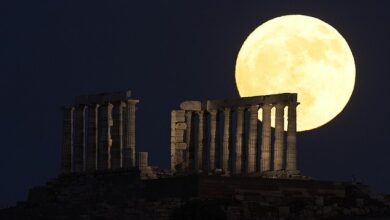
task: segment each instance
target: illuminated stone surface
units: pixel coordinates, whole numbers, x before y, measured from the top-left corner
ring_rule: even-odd
[[[113,169],[127,168],[135,166],[135,155],[136,151],[135,146],[135,105],[140,101],[130,98],[130,91],[125,91],[121,92],[105,93],[91,95],[76,96],[75,105],[65,107],[64,112],[63,127],[64,127],[61,168],[62,173],[79,172]]]
[[[299,175],[296,165],[296,118],[297,94],[290,93],[220,100],[192,101],[185,101],[180,104],[181,110],[173,110],[171,116],[171,171],[175,173],[187,173],[208,171],[209,174],[240,175],[251,175],[275,178],[294,178]],[[276,125],[274,143],[274,153],[272,157],[271,146],[271,108],[276,108]],[[288,109],[288,127],[287,144],[284,140],[284,108]],[[262,115],[264,119],[261,132],[259,131],[258,110],[263,108]],[[196,148],[190,148],[190,145],[195,146],[190,134],[194,129],[198,133]],[[192,117],[185,118],[185,115],[194,115],[198,118],[195,122]],[[271,168],[271,157],[274,158],[273,168]],[[233,143],[231,133],[235,134],[235,140]],[[220,131],[222,135],[222,143],[220,147]],[[284,155],[287,150],[287,162]],[[196,162],[194,157],[188,155],[196,155]],[[203,168],[205,164],[209,165]]]

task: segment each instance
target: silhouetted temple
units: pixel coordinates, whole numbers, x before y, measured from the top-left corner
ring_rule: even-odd
[[[292,177],[298,175],[296,159],[296,118],[297,94],[290,93],[250,97],[235,99],[199,101],[185,101],[180,104],[181,110],[173,110],[171,116],[171,170],[175,172],[204,172],[210,174],[220,171],[225,175],[238,175],[242,174],[251,175],[259,175],[276,178],[281,177]],[[271,137],[271,108],[276,109],[274,138]],[[288,108],[287,141],[284,141],[284,108]],[[258,110],[262,108],[262,124],[258,119]],[[274,139],[272,148],[271,139]],[[261,126],[261,132],[258,131]],[[271,151],[273,147],[273,156]]]
[[[138,101],[130,96],[130,91],[82,96],[77,97],[73,105],[64,107],[64,136],[62,150],[62,174],[51,180],[44,186],[40,186],[30,189],[27,201],[18,203],[16,207],[0,210],[0,219],[166,219],[262,219],[266,220],[285,219],[356,219],[360,216],[390,216],[390,199],[370,190],[367,186],[357,182],[344,182],[315,180],[298,174],[296,153],[296,118],[297,94],[291,93],[223,100],[185,101],[180,104],[180,110],[173,110],[171,114],[171,168],[166,170],[148,166],[148,152],[136,152],[135,137],[135,112]],[[271,129],[271,111],[275,107],[275,129]],[[259,108],[262,115],[262,124],[258,119]],[[286,118],[288,126],[283,126]]]
[[[62,173],[66,173],[112,169],[134,167],[136,158],[135,131],[135,118],[136,104],[140,101],[131,97],[131,91],[123,91],[125,92],[106,93],[91,95],[77,96],[74,105],[67,106],[63,108],[63,134],[62,157],[61,167]]]
[[[249,97],[234,99],[198,101],[185,101],[180,104],[180,110],[173,110],[171,116],[171,173],[185,174],[196,173],[232,175],[253,175],[276,178],[296,177],[299,173],[296,161],[296,120],[297,94],[290,93],[272,95]],[[132,98],[130,91],[77,96],[74,105],[64,107],[63,128],[62,165],[62,173],[109,170],[134,167],[147,167],[147,152],[141,152],[136,158],[135,139],[135,116],[136,104],[140,101]],[[284,108],[288,108],[287,138],[284,134]],[[275,130],[272,138],[271,119],[271,109],[275,108]],[[262,108],[262,124],[258,119],[258,110]],[[144,158],[137,163],[137,158]]]

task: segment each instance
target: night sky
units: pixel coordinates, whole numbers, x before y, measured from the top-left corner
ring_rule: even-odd
[[[210,1],[206,2],[162,1],[149,2],[143,1],[89,1],[26,1],[0,2],[0,75],[1,118],[0,137],[0,207],[11,205],[17,201],[26,199],[28,188],[40,185],[59,174],[62,122],[61,106],[73,102],[75,95],[131,89],[135,97],[140,99],[137,114],[137,150],[148,151],[151,164],[168,168],[170,133],[170,110],[178,108],[180,101],[191,99],[199,100],[239,97],[235,84],[234,71],[236,57],[244,40],[260,24],[274,17],[290,14],[301,14],[316,17],[335,27],[346,39],[354,55],[357,71],[355,88],[351,99],[341,114],[328,124],[315,130],[298,133],[298,165],[303,174],[319,179],[350,181],[354,175],[380,192],[390,193],[390,146],[389,142],[390,108],[389,100],[390,88],[389,56],[390,50],[390,5],[384,5],[385,1],[348,1],[322,1],[325,3],[292,1],[267,1]]]

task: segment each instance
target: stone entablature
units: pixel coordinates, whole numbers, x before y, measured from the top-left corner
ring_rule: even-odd
[[[101,170],[124,168],[135,167],[135,116],[136,104],[140,101],[132,98],[130,91],[104,93],[93,95],[76,96],[75,104],[63,107],[63,135],[61,173],[67,173]]]
[[[173,110],[171,114],[171,171],[181,173],[196,172],[217,173],[221,172],[225,175],[260,175],[273,177],[298,175],[296,160],[296,121],[297,93],[284,93],[272,95],[249,97],[234,99],[198,101],[185,101],[180,104],[180,110]],[[285,141],[284,122],[284,108],[288,108],[287,142]],[[271,108],[275,108],[275,127],[274,136],[272,139],[271,120]],[[260,131],[260,123],[258,119],[258,114],[260,107],[262,111],[262,122]],[[233,118],[235,123],[231,123]]]

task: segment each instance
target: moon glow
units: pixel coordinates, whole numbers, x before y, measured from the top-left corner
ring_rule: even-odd
[[[346,41],[337,30],[328,24],[316,18],[300,15],[286,15],[269,20],[258,27],[250,34],[244,42],[237,57],[235,75],[237,88],[241,97],[264,95],[282,93],[298,93],[298,100],[300,104],[297,109],[297,130],[302,131],[314,129],[327,123],[337,116],[343,109],[351,97],[355,82],[355,65],[352,53]],[[272,125],[274,128],[274,107],[272,113]],[[285,113],[285,121],[287,121],[287,107]],[[258,117],[261,121],[261,111]]]

